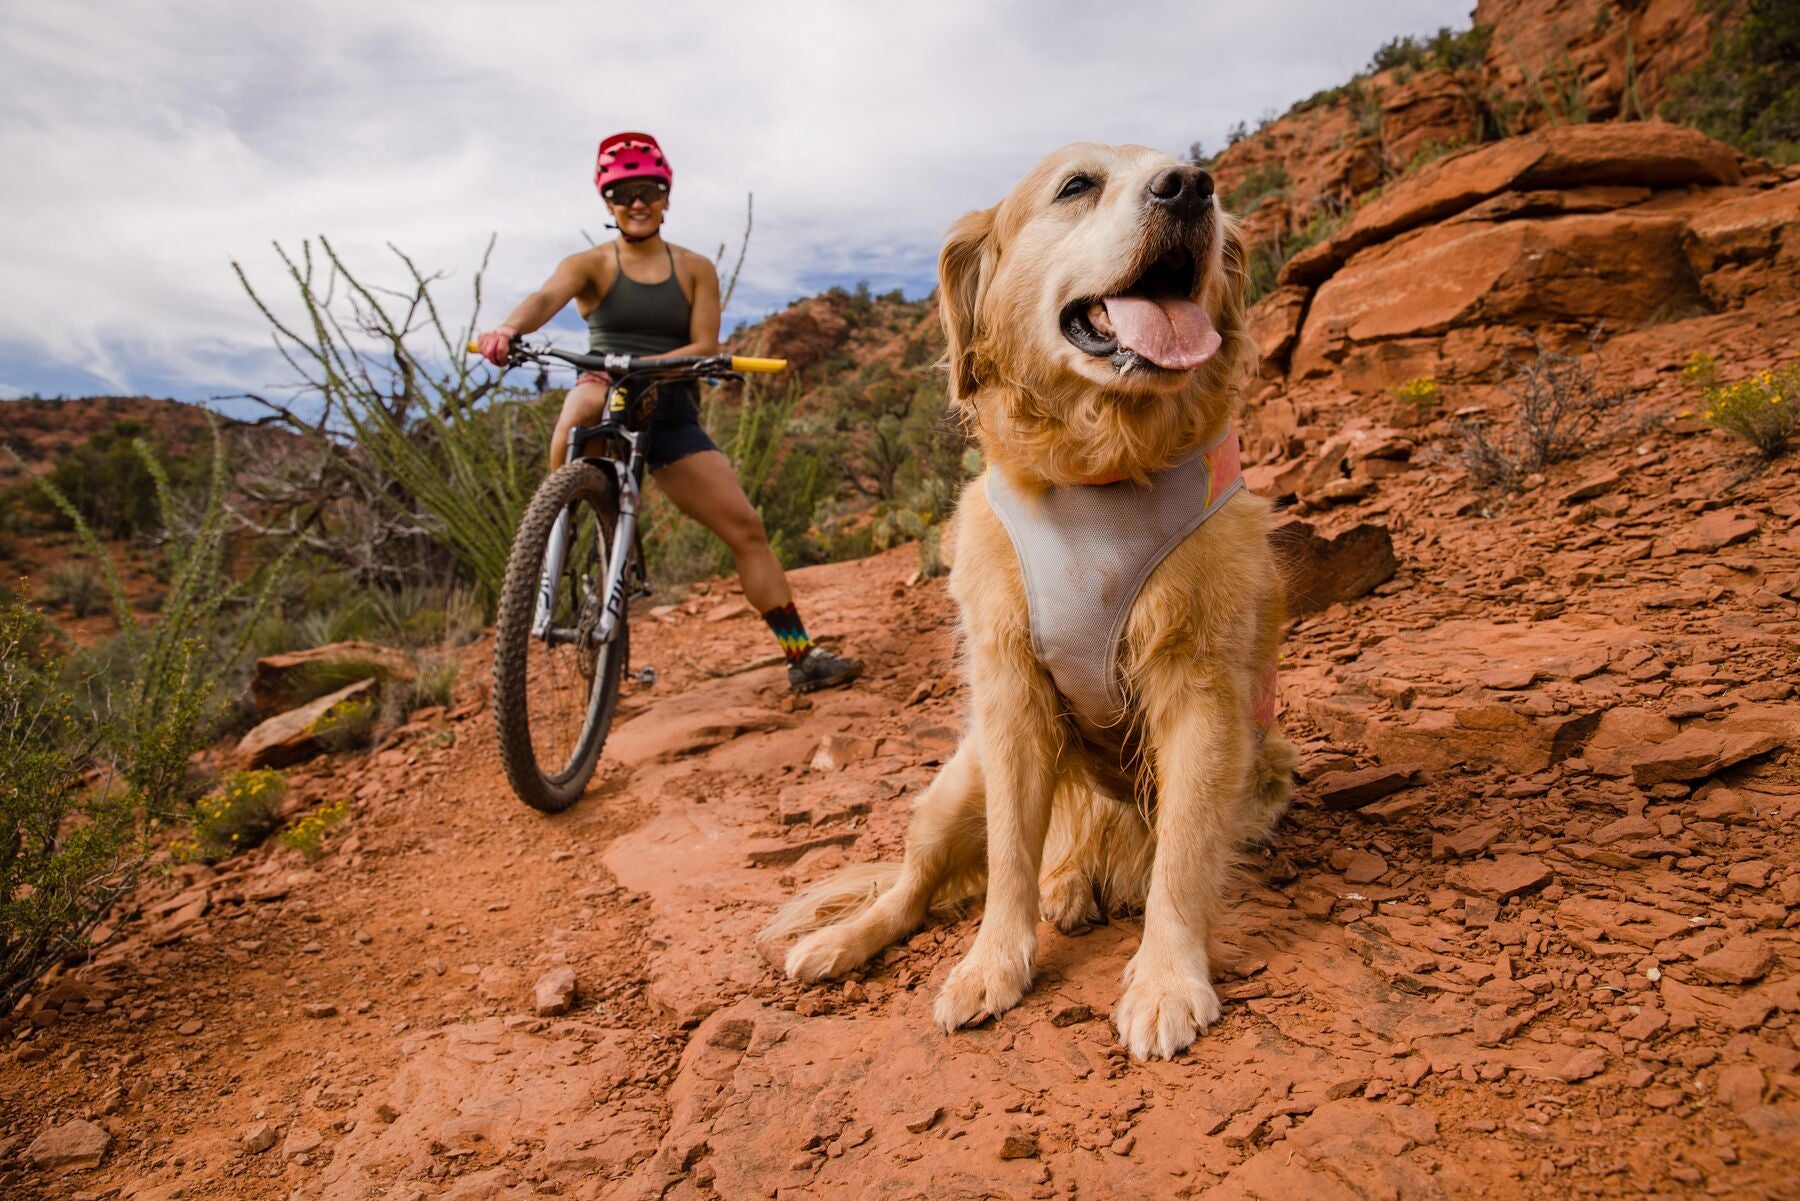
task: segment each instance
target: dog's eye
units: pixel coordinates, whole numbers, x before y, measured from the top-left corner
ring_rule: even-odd
[[[1070,198],[1098,187],[1098,182],[1091,177],[1083,174],[1077,174],[1065,181],[1058,193],[1056,199],[1061,200]]]

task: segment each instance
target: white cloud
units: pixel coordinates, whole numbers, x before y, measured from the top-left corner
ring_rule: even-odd
[[[756,193],[757,226],[728,328],[828,282],[927,285],[941,232],[958,213],[991,202],[1041,154],[1069,140],[1140,141],[1178,152],[1196,139],[1217,148],[1228,126],[1347,78],[1389,36],[1467,22],[1467,0],[1273,0],[1261,6],[1155,0],[1102,3],[918,0],[904,6],[777,0],[756,4],[667,0],[654,5],[541,1],[502,5],[319,0],[276,7],[198,0],[131,5],[42,1],[12,6],[0,33],[0,155],[9,167],[0,232],[0,374],[11,388],[157,390],[189,395],[271,386],[285,375],[228,265],[239,258],[261,290],[284,297],[280,263],[269,247],[323,233],[360,269],[382,277],[391,240],[425,266],[450,271],[453,317],[466,319],[468,277],[491,230],[500,236],[486,292],[492,320],[605,220],[588,180],[596,138],[616,128],[648,128],[662,140],[678,173],[669,237],[706,253],[739,237],[745,192]]]

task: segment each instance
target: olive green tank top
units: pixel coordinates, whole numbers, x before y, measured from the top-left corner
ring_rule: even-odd
[[[690,342],[691,308],[677,277],[672,248],[669,252],[670,275],[658,284],[643,284],[631,279],[625,272],[616,242],[615,255],[619,262],[617,277],[598,306],[587,315],[590,353],[638,354],[663,354]]]

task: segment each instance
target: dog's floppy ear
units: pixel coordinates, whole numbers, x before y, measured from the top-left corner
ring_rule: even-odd
[[[979,385],[974,368],[973,344],[976,337],[976,316],[981,297],[990,279],[996,258],[993,246],[995,208],[968,213],[951,227],[940,256],[940,318],[946,335],[951,399],[960,406],[969,403]]]

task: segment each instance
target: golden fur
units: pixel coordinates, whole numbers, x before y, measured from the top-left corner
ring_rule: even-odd
[[[1013,1007],[1031,985],[1039,916],[1072,930],[1112,909],[1143,908],[1145,929],[1114,1018],[1123,1042],[1136,1057],[1175,1055],[1220,1015],[1207,958],[1236,848],[1267,833],[1287,803],[1295,752],[1276,732],[1259,733],[1250,713],[1276,653],[1283,606],[1264,502],[1242,491],[1186,538],[1151,574],[1128,616],[1121,661],[1130,711],[1126,736],[1104,745],[1081,734],[1032,650],[1026,590],[1015,551],[978,480],[965,489],[958,512],[951,590],[959,605],[973,713],[966,738],[915,806],[902,863],[853,867],[795,899],[765,927],[764,938],[807,932],[786,956],[788,974],[810,982],[846,972],[919,925],[932,907],[987,892],[983,922],[971,949],[941,987],[934,1016],[947,1031]],[[1220,436],[1234,413],[1237,380],[1255,352],[1243,330],[1241,242],[1215,202],[1202,218],[1176,222],[1146,198],[1149,180],[1176,162],[1148,148],[1075,144],[1049,155],[997,206],[957,221],[940,256],[941,303],[954,403],[973,427],[988,466],[1027,491],[1120,473],[1139,480]],[[1193,252],[1196,295],[1224,341],[1212,360],[1186,372],[1117,365],[1071,344],[1058,322],[1066,306],[1125,289],[1174,239]],[[1071,201],[1057,194],[1078,173],[1100,183]]]

